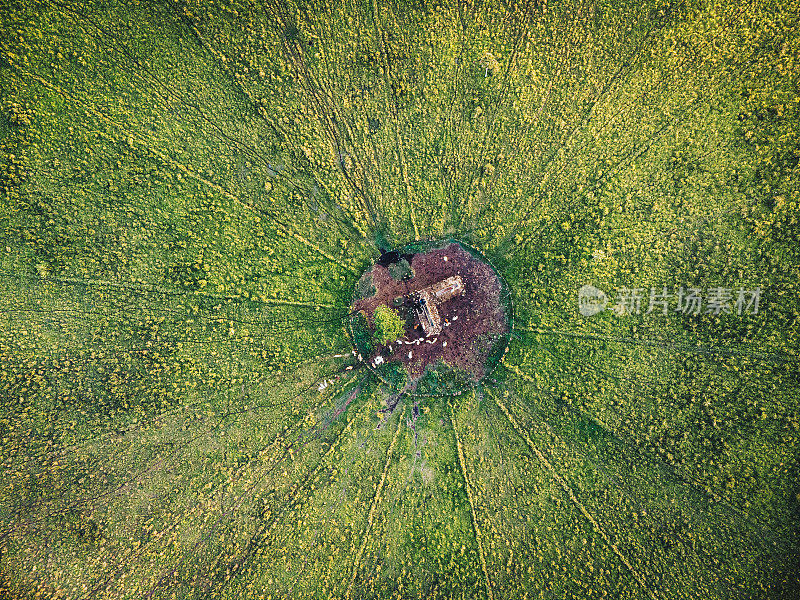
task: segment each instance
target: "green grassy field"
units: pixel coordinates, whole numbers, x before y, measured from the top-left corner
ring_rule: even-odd
[[[226,0],[7,1],[0,12],[0,598],[435,598],[794,599],[800,589],[800,229],[800,15],[791,1],[675,2],[345,0],[341,3]],[[395,399],[393,389],[354,358],[345,323],[358,279],[386,249],[442,238],[457,238],[485,255],[508,285],[514,309],[509,350],[490,377],[460,396]],[[642,289],[639,309],[580,315],[577,290],[589,284],[620,300],[629,289]],[[678,288],[699,288],[705,302],[697,313],[676,311]],[[672,293],[664,315],[657,293]],[[748,302],[761,289],[758,311]]]

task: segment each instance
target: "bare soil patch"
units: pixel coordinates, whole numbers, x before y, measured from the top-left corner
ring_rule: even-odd
[[[464,387],[443,378],[455,379],[464,384],[474,384],[483,378],[505,348],[509,332],[509,320],[502,282],[491,266],[474,251],[467,251],[459,242],[449,241],[414,253],[413,248],[384,254],[379,261],[362,276],[358,288],[365,297],[357,298],[352,305],[352,314],[370,331],[374,331],[375,325],[373,318],[376,309],[382,305],[394,308],[405,321],[405,331],[402,337],[386,344],[374,343],[366,345],[358,342],[367,333],[353,336],[363,360],[380,373],[390,371],[397,375],[400,365],[406,376],[409,391],[434,392],[438,382],[452,393]],[[441,324],[441,332],[425,336],[419,313],[418,292],[454,276],[459,276],[463,284],[463,292],[436,305]],[[412,273],[408,273],[398,264],[405,259],[411,267]],[[424,376],[424,389],[416,390]],[[405,279],[398,278],[398,273],[406,273]]]

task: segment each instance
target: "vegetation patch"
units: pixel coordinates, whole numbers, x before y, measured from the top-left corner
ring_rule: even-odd
[[[501,1],[3,0],[0,11],[0,600],[446,599],[797,600],[800,578],[800,17],[796,0],[589,2]],[[736,311],[738,290],[761,290],[759,311]],[[676,310],[690,289],[703,291],[697,313]],[[707,312],[710,290],[729,309]],[[632,302],[626,311],[611,310],[622,295]]]

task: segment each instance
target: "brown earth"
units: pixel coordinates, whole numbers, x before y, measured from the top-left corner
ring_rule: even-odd
[[[474,381],[479,381],[485,374],[485,361],[495,341],[508,333],[508,320],[500,298],[501,284],[491,267],[473,256],[456,243],[451,243],[445,247],[415,254],[410,262],[414,272],[414,278],[406,281],[398,281],[392,278],[387,267],[376,264],[361,277],[371,275],[376,292],[373,296],[356,301],[353,305],[354,312],[363,311],[370,327],[374,327],[373,313],[380,304],[391,306],[395,297],[404,296],[455,275],[461,276],[465,290],[463,294],[439,304],[438,309],[443,324],[442,333],[425,338],[414,309],[408,304],[399,310],[402,317],[407,317],[405,335],[397,341],[384,346],[378,345],[365,360],[372,364],[379,355],[385,362],[398,361],[403,364],[413,381],[419,379],[428,365],[433,365],[440,359],[447,364],[469,373]]]

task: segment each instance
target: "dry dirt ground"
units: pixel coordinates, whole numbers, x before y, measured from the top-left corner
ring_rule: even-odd
[[[450,366],[466,372],[473,381],[479,381],[485,374],[485,361],[495,341],[508,334],[508,320],[500,297],[501,284],[491,267],[470,254],[454,241],[443,248],[436,248],[410,256],[410,262],[415,275],[412,279],[403,281],[393,280],[387,267],[376,263],[363,277],[371,276],[376,291],[373,296],[356,301],[353,306],[354,312],[363,311],[370,327],[374,327],[373,314],[380,304],[391,306],[396,297],[404,296],[455,275],[460,275],[465,289],[463,294],[439,304],[438,309],[443,325],[441,333],[426,338],[413,307],[408,303],[397,310],[406,320],[405,336],[385,346],[376,345],[369,357],[363,359],[373,365],[379,355],[386,362],[397,361],[403,364],[413,381],[419,379],[426,368],[440,360]]]

